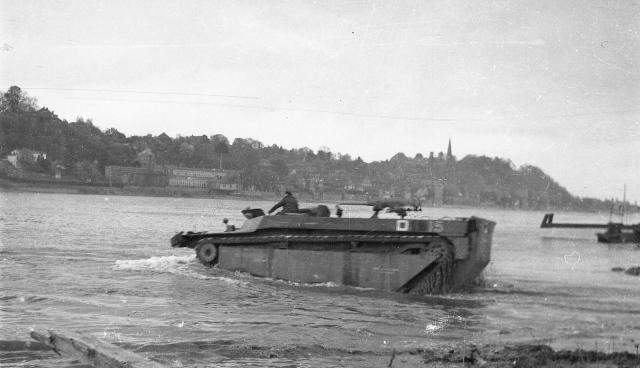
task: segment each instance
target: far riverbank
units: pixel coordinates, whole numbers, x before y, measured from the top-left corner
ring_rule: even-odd
[[[260,192],[246,192],[232,193],[212,192],[199,188],[152,187],[146,187],[128,186],[118,187],[90,184],[76,184],[34,181],[0,179],[0,191],[41,193],[82,194],[105,195],[140,196],[163,197],[206,198],[222,198],[256,200],[271,200],[277,198],[276,193]]]
[[[47,181],[4,179],[0,179],[0,191],[40,193],[81,194],[104,195],[139,196],[158,197],[199,198],[206,198],[246,200],[256,200],[276,201],[280,199],[284,193],[257,191],[242,191],[228,192],[208,190],[204,188],[160,187],[116,186],[110,186],[93,183],[60,183]],[[347,201],[352,202],[364,202],[368,199],[363,195],[347,195],[344,199],[340,193],[326,193],[320,198],[314,198],[310,193],[294,193],[301,202],[318,203],[335,203]]]
[[[257,191],[242,191],[230,192],[212,191],[202,188],[164,187],[116,186],[101,185],[100,183],[85,183],[58,182],[24,179],[8,179],[0,178],[0,191],[36,193],[83,194],[96,195],[141,196],[151,197],[229,199],[253,201],[278,201],[284,193]],[[308,193],[294,193],[300,202],[327,204],[350,202],[367,202],[368,198],[364,195],[357,195],[349,194],[345,197],[340,193],[324,193],[320,199]],[[460,204],[452,205],[432,205],[428,203],[423,203],[422,207],[429,208],[446,208],[450,207],[459,208],[490,208],[519,211],[524,209],[504,207],[488,204],[477,206]],[[560,208],[535,209],[530,207],[529,211],[569,211],[589,213],[598,213],[598,211],[583,211],[572,209]]]

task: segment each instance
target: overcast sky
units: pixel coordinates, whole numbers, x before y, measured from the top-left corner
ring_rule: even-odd
[[[91,118],[102,130],[113,127],[126,134],[212,135],[220,132],[229,138],[248,137],[289,148],[306,146],[315,150],[322,146],[369,161],[386,159],[400,151],[409,156],[444,151],[450,137],[457,158],[470,154],[510,158],[515,165],[536,164],[575,195],[603,198],[620,197],[626,183],[628,199],[640,201],[640,2],[636,1],[260,1],[124,1],[102,0],[58,1],[1,0],[0,90],[16,84],[64,119]]]

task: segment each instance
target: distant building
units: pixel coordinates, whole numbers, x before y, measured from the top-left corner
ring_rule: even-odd
[[[454,204],[458,193],[459,192],[456,184],[457,180],[456,172],[455,167],[456,159],[452,152],[451,138],[449,139],[446,157],[445,156],[444,177],[444,181],[445,185],[444,192],[444,203],[449,204]]]
[[[149,170],[153,170],[155,167],[155,154],[149,148],[145,148],[142,152],[138,153],[136,160],[139,162],[141,167]]]
[[[230,170],[200,169],[196,168],[168,167],[160,168],[152,163],[153,157],[148,153],[140,156],[147,159],[144,163],[146,167],[132,167],[110,166],[105,166],[105,176],[110,185],[123,185],[146,186],[164,187],[168,186],[209,189],[209,190],[232,191],[239,190],[237,179],[239,175],[238,171]]]
[[[210,179],[223,180],[237,173],[237,171],[233,170],[202,169],[192,168],[182,168],[176,167],[168,169],[171,176],[178,177],[206,178]]]
[[[18,155],[13,153],[17,151],[12,151],[11,155],[8,155],[6,159],[15,167],[18,168]]]
[[[110,185],[123,185],[146,186],[151,186],[160,187],[167,186],[168,182],[166,174],[160,171],[153,171],[146,168],[113,166],[105,166],[105,176]]]
[[[26,149],[16,149],[11,152],[11,154],[7,156],[7,160],[16,168],[22,168],[20,161],[24,159],[27,159],[31,161],[36,162],[47,159],[47,154],[43,152]]]
[[[176,177],[169,177],[169,186],[185,187],[204,188],[208,188],[209,180],[205,178],[201,178],[185,176],[180,176]]]
[[[371,181],[369,178],[365,178],[361,181],[348,180],[344,186],[343,189],[351,193],[364,193],[372,189],[373,186]]]
[[[234,170],[199,169],[195,168],[176,168],[168,169],[169,175],[169,186],[197,188],[208,188],[213,190],[228,191],[235,191],[241,189],[237,183],[238,172]]]
[[[362,184],[361,184],[364,191],[367,191],[372,189],[373,185],[371,181],[368,177],[367,177],[363,179]]]
[[[53,164],[54,173],[54,177],[57,179],[61,179],[63,175],[64,170],[66,170],[66,167],[65,167],[60,163],[57,162]]]
[[[449,162],[453,161],[454,163],[456,160],[455,156],[452,154],[452,150],[451,139],[449,138],[447,153],[446,158],[447,161]]]
[[[445,204],[453,204],[458,197],[462,196],[457,187],[456,158],[453,154],[451,139],[449,139],[446,154],[440,151],[436,156],[432,150],[427,160],[427,170],[426,175],[428,179],[425,185],[426,187],[421,191],[420,196],[423,196],[435,206]]]

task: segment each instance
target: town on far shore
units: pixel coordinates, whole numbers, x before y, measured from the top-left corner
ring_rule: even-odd
[[[295,191],[299,197],[310,200],[342,200],[367,201],[380,198],[385,199],[393,198],[418,199],[425,205],[440,206],[450,204],[472,204],[470,198],[462,196],[455,196],[446,183],[455,181],[455,168],[456,158],[452,155],[451,140],[446,154],[440,151],[436,157],[432,151],[427,159],[427,179],[420,179],[420,185],[413,185],[413,190],[406,189],[400,192],[366,176],[359,180],[346,180],[340,177],[340,169],[324,173],[320,170],[315,170],[313,165],[307,168],[299,167],[291,172],[292,180],[278,180],[274,178],[265,185],[242,183],[243,171],[235,169],[186,167],[168,164],[159,164],[154,153],[149,147],[136,154],[135,166],[105,165],[103,175],[77,175],[78,172],[72,173],[60,162],[51,163],[51,173],[47,174],[33,170],[34,166],[41,167],[49,160],[46,152],[24,148],[11,150],[0,167],[0,175],[25,182],[45,184],[68,184],[122,188],[128,187],[147,188],[166,188],[165,193],[172,195],[182,195],[187,194],[207,196],[228,195],[263,197],[277,196],[289,189]],[[514,206],[527,208],[526,191],[519,191]],[[265,170],[269,170],[274,164],[263,158],[258,165]],[[249,143],[256,150],[263,148],[261,142],[253,141]],[[319,150],[317,154],[310,150],[304,149],[305,153],[322,156],[326,152]],[[6,166],[7,161],[12,167]]]
[[[455,156],[451,138],[442,144],[446,149],[437,153],[425,147],[426,156],[418,152],[413,158],[400,152],[383,161],[364,162],[360,157],[334,152],[326,146],[314,151],[307,147],[286,149],[276,144],[266,145],[252,138],[236,138],[231,142],[222,134],[170,137],[166,134],[128,137],[113,127],[104,131],[93,124],[92,120],[79,117],[71,122],[61,119],[50,109],[38,106],[36,100],[17,86],[12,86],[0,96],[0,189],[13,190],[170,196],[261,198],[272,199],[290,189],[302,201],[368,201],[390,198],[417,201],[423,206],[486,206],[529,210],[547,210],[610,211],[613,207],[622,205],[630,213],[638,210],[637,204],[623,203],[614,199],[583,198],[573,195],[540,168],[526,164],[517,167],[507,158],[467,155],[460,160]]]

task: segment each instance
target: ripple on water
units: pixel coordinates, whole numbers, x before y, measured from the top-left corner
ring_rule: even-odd
[[[321,366],[335,357],[332,365],[358,366],[362,357],[363,366],[386,366],[390,360],[379,362],[371,352],[450,345],[456,341],[493,342],[528,341],[535,339],[562,341],[575,348],[576,344],[607,346],[614,339],[616,349],[635,349],[630,341],[638,336],[637,312],[640,308],[639,278],[609,271],[613,268],[637,266],[640,250],[596,244],[593,231],[576,231],[564,237],[563,232],[538,229],[542,214],[535,212],[453,208],[424,210],[429,217],[477,215],[497,221],[492,259],[484,274],[489,286],[468,294],[422,297],[356,289],[334,284],[301,284],[258,277],[200,266],[190,249],[169,248],[168,240],[178,231],[219,230],[224,216],[237,225],[243,222],[239,209],[249,206],[268,208],[272,203],[209,199],[124,197],[80,195],[3,193],[2,227],[0,301],[3,325],[0,334],[5,341],[27,338],[29,325],[82,330],[112,342],[130,341],[138,347],[159,342],[228,340],[239,346],[238,351],[254,346],[259,353],[275,353],[273,361],[283,365],[299,362]],[[185,346],[185,354],[176,351],[171,365],[202,366],[207,358],[194,358],[197,352]],[[248,356],[244,362],[238,357],[221,362],[233,366],[270,365],[268,358]],[[584,222],[602,222],[597,214],[583,214]],[[344,347],[365,353],[359,356],[339,352]],[[295,342],[290,356],[280,351]]]
[[[243,281],[227,277],[217,276],[209,276],[193,270],[192,266],[198,263],[194,254],[189,256],[157,256],[144,259],[130,260],[117,260],[112,267],[113,270],[120,271],[150,271],[162,273],[169,273],[188,277],[203,280],[216,280],[230,284],[237,285],[243,285],[247,283]]]

